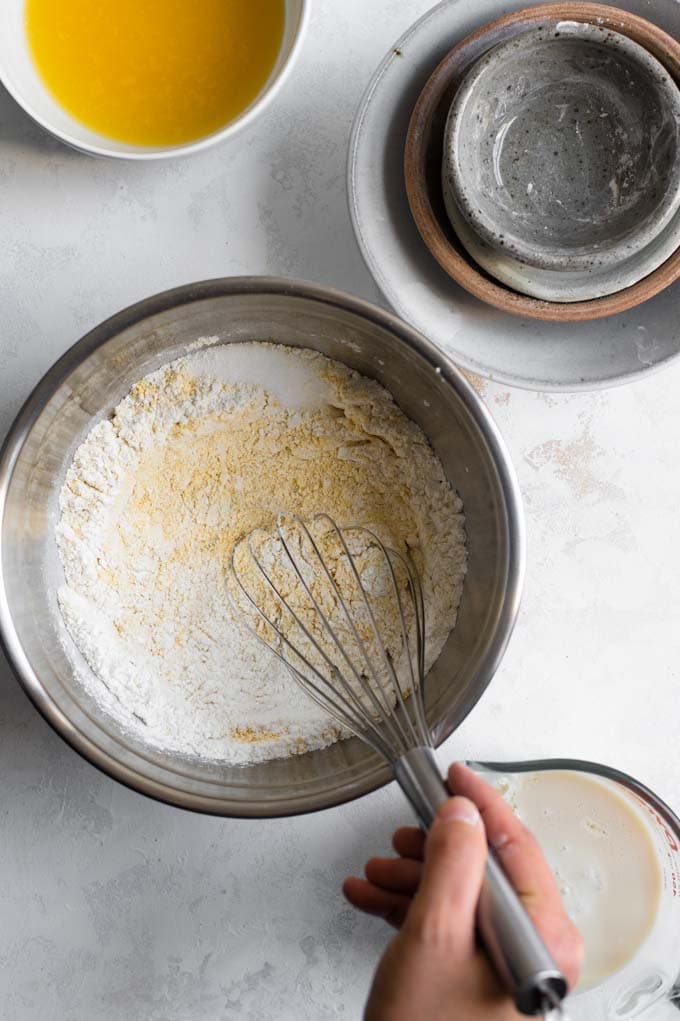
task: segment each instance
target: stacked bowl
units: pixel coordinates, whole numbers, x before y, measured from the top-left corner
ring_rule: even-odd
[[[405,178],[409,203],[421,236],[447,273],[470,292],[499,308],[521,315],[554,320],[597,319],[637,305],[672,283],[680,274],[680,44],[643,18],[599,4],[561,3],[530,7],[485,25],[451,50],[429,78],[412,113],[405,150]]]

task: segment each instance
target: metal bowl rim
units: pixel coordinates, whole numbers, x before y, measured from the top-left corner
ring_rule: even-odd
[[[81,756],[109,776],[136,791],[173,806],[202,813],[237,818],[286,817],[333,807],[377,790],[392,779],[390,767],[381,765],[366,774],[361,784],[350,783],[316,795],[289,796],[269,803],[247,802],[227,797],[214,798],[182,791],[144,775],[114,758],[73,726],[46,691],[27,658],[13,624],[3,570],[3,531],[6,500],[17,460],[34,424],[55,392],[78,366],[117,334],[147,318],[186,304],[232,295],[272,295],[305,299],[354,314],[389,332],[428,363],[454,389],[482,433],[498,475],[505,503],[508,531],[507,581],[496,629],[456,719],[441,730],[436,744],[441,744],[465,718],[487,688],[501,660],[516,623],[525,574],[526,544],[524,519],[519,484],[508,452],[492,415],[452,360],[428,339],[393,314],[365,300],[319,284],[280,277],[242,276],[213,279],[182,285],[138,301],[111,316],[80,338],[48,369],[27,398],[11,426],[0,451],[0,643],[20,684],[46,722]]]

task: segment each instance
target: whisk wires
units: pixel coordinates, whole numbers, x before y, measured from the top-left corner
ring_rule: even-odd
[[[316,516],[309,526],[295,514],[282,513],[277,518],[275,534],[257,529],[238,544],[232,554],[228,580],[232,602],[252,631],[287,667],[309,696],[340,724],[392,762],[413,747],[431,744],[422,697],[425,657],[424,594],[409,551],[404,555],[386,546],[374,531],[360,526],[340,527],[327,513]]]

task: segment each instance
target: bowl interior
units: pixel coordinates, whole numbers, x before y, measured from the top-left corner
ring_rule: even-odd
[[[307,0],[285,0],[286,14],[283,37],[278,57],[269,77],[251,104],[235,119],[216,132],[194,142],[173,146],[140,146],[118,141],[93,131],[69,114],[54,98],[45,85],[32,59],[25,24],[25,0],[2,0],[2,30],[0,34],[0,80],[17,101],[41,126],[77,149],[98,155],[138,159],[174,156],[202,149],[236,131],[258,111],[279,80],[293,55],[303,25]]]
[[[255,286],[250,293],[231,282],[214,282],[158,296],[109,320],[73,347],[42,381],[10,434],[0,470],[0,502],[4,502],[0,551],[2,568],[0,608],[5,646],[31,698],[57,730],[97,765],[137,789],[182,806],[224,814],[259,815],[287,814],[328,806],[365,792],[388,780],[388,769],[356,739],[301,756],[242,768],[156,751],[105,714],[75,675],[61,641],[67,641],[55,599],[61,572],[54,537],[58,493],[72,454],[96,418],[109,414],[131,385],[143,375],[185,352],[186,345],[203,336],[218,336],[223,341],[264,340],[317,349],[380,381],[390,390],[405,413],[422,426],[466,504],[469,567],[457,625],[428,678],[426,688],[427,712],[438,742],[449,734],[477,701],[493,673],[514,621],[521,577],[522,543],[515,484],[490,419],[473,391],[441,355],[392,317],[340,296],[328,299],[309,286],[304,294],[291,292],[290,285]]]
[[[680,166],[677,161],[680,92],[664,68],[639,45],[624,36],[589,24],[558,25],[554,28],[540,27],[496,46],[468,73],[457,94],[449,117],[445,147],[445,187],[450,187],[464,216],[486,242],[532,265],[547,269],[572,269],[613,264],[637,251],[660,231],[680,203]]]

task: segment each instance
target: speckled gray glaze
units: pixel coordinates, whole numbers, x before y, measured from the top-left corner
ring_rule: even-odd
[[[552,29],[539,28],[500,44],[483,57],[466,76],[453,102],[446,127],[442,185],[481,240],[528,265],[547,270],[590,272],[613,266],[643,249],[662,231],[680,205],[680,90],[659,62],[629,38],[593,25],[565,21]]]
[[[498,15],[498,0],[475,0],[474,5],[454,0],[443,0],[391,44],[367,87],[355,117],[348,162],[348,190],[353,227],[360,249],[378,287],[393,309],[451,355],[464,369],[497,383],[539,391],[566,392],[609,388],[645,378],[680,359],[679,281],[640,306],[602,320],[581,323],[545,322],[512,316],[483,303],[456,285],[438,264],[420,237],[409,206],[402,176],[393,169],[401,165],[410,118],[416,102],[435,67],[459,41]],[[654,0],[654,21],[674,38],[680,38],[680,0]],[[647,0],[621,0],[620,7],[643,17],[649,14]],[[526,6],[526,0],[508,0],[509,11]]]
[[[557,302],[580,302],[609,295],[631,286],[651,273],[671,256],[680,243],[680,209],[676,212],[663,230],[645,247],[612,267],[605,266],[573,271],[542,269],[522,262],[503,249],[491,247],[476,234],[449,195],[443,194],[447,213],[458,239],[469,254],[487,273],[521,293],[546,301]]]

